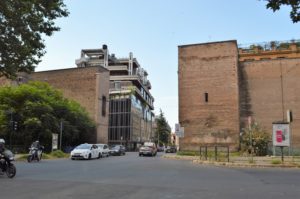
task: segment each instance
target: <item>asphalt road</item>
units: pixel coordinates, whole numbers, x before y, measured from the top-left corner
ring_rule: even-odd
[[[0,198],[15,199],[30,199],[34,198],[53,199],[66,199],[70,198],[87,199],[105,198],[114,199],[174,199],[181,198],[185,199],[194,198],[200,199],[204,198],[211,199],[217,198],[226,199],[245,199],[249,198],[254,199],[283,199],[295,199],[300,198],[300,169],[237,169],[198,165],[193,164],[187,161],[166,159],[159,157],[138,157],[138,153],[127,153],[126,156],[114,157],[84,161],[80,160],[74,161],[68,159],[52,160],[44,160],[38,163],[15,162],[17,169],[17,174],[15,178],[9,179],[5,176],[0,176]]]

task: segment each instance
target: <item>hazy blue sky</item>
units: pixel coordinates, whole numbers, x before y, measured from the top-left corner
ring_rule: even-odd
[[[209,42],[234,39],[240,44],[246,44],[255,42],[288,40],[293,39],[299,39],[300,24],[293,24],[289,17],[289,9],[285,8],[276,13],[265,9],[265,2],[256,0],[214,0],[210,1],[204,0],[67,0],[66,4],[70,13],[69,17],[57,20],[57,25],[61,26],[61,31],[56,33],[50,38],[46,38],[47,53],[43,58],[36,70],[39,71],[75,67],[75,59],[79,58],[81,49],[94,48],[100,48],[103,44],[107,44],[110,52],[116,54],[117,57],[128,57],[130,51],[137,58],[142,67],[148,71],[152,87],[151,91],[155,99],[155,113],[159,113],[160,107],[174,130],[174,125],[178,120],[178,83],[177,79],[178,59],[178,45]]]

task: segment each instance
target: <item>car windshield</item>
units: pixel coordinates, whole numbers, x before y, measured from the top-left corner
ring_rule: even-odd
[[[100,148],[103,148],[105,146],[103,145],[98,145],[100,144],[96,145]]]
[[[121,147],[119,146],[113,146],[112,149],[119,149]]]
[[[91,145],[87,144],[83,144],[78,146],[74,149],[90,149],[91,147]]]

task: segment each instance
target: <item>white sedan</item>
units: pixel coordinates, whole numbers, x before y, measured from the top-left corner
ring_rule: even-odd
[[[111,154],[108,152],[110,152],[109,148],[107,144],[96,144],[98,147],[101,153],[101,157],[107,157]]]
[[[93,144],[89,144],[85,143],[87,144],[82,144],[78,146],[73,150],[71,152],[71,158],[72,160],[77,159],[85,159],[100,158],[101,156],[101,152],[97,145]]]

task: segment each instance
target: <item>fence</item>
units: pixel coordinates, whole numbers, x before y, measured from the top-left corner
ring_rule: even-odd
[[[229,162],[230,161],[230,157],[229,154],[230,154],[229,150],[229,146],[210,146],[204,145],[206,146],[200,146],[199,149],[199,154],[200,160],[204,160],[202,159],[208,160],[221,161],[225,161]]]

